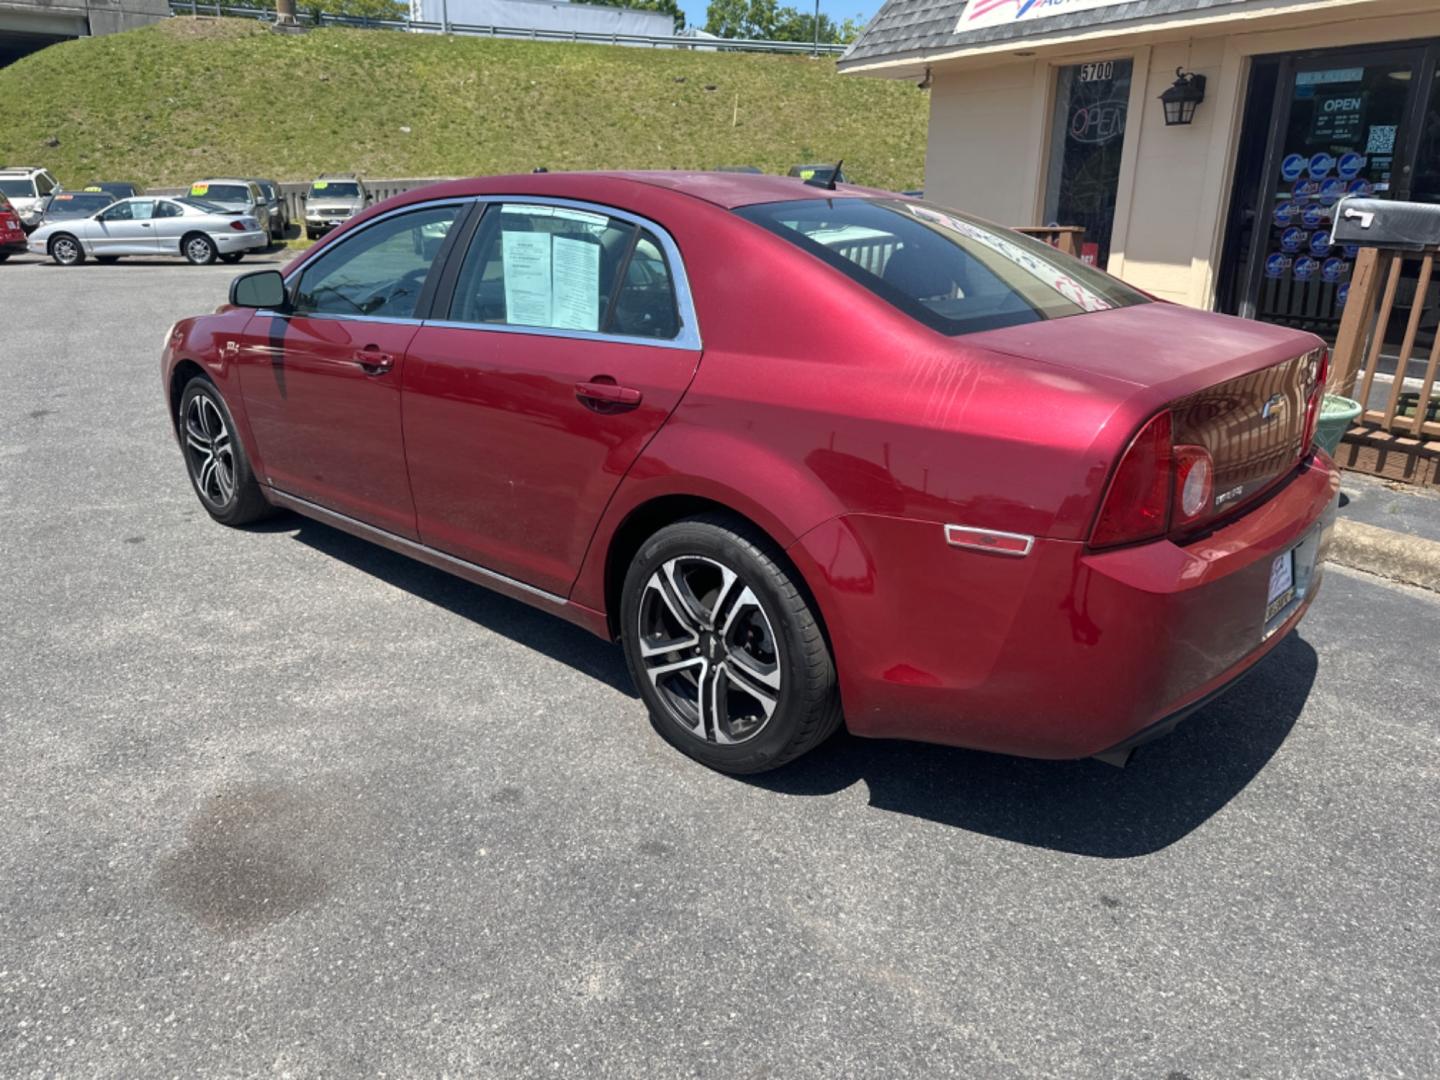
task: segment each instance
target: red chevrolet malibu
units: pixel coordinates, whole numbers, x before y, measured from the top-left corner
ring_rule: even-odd
[[[1339,490],[1334,465],[1310,445],[1327,361],[1322,343],[1306,334],[1164,304],[1026,237],[954,211],[872,190],[742,174],[517,175],[428,186],[372,207],[288,267],[238,277],[226,308],[175,325],[163,350],[164,389],[196,494],[216,521],[239,526],[280,507],[298,511],[620,640],[657,730],[680,750],[715,768],[739,774],[775,768],[818,744],[843,723],[857,735],[916,739],[1030,756],[1123,758],[1236,681],[1298,622],[1315,596]]]

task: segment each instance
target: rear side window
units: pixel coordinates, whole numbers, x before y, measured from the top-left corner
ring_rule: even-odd
[[[297,314],[365,316],[395,319],[412,319],[427,276],[460,209],[455,206],[443,206],[414,211],[383,220],[353,234],[317,258],[302,274],[293,305]]]
[[[629,222],[587,210],[528,204],[502,204],[488,210],[461,266],[448,318],[456,322],[612,333],[625,336],[670,339],[679,334],[679,322],[672,276],[659,241],[649,232]]]
[[[847,198],[803,200],[743,207],[736,212],[837,269],[916,320],[940,332],[955,335],[1144,303],[1148,298],[1115,279],[1026,236],[929,204],[900,200]]]

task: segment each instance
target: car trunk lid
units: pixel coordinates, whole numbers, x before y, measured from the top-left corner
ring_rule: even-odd
[[[1317,338],[1293,330],[1163,303],[1150,303],[974,334],[965,340],[995,350],[1134,387],[1125,397],[1135,407],[1124,415],[1134,428],[1164,407],[1172,410],[1175,444],[1203,445],[1215,462],[1213,502],[1206,521],[1223,516],[1249,502],[1293,469],[1304,453],[1307,408],[1317,377],[1324,345]]]

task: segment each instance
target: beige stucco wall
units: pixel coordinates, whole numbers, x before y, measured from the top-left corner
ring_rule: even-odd
[[[1256,55],[1440,37],[1440,1],[1393,0],[1326,9],[1280,27],[1270,18],[1228,26],[1226,32],[1207,34],[1191,26],[1182,39],[1166,40],[1164,34],[1047,47],[1034,58],[990,56],[937,64],[934,68],[926,181],[927,197],[1009,224],[1042,224],[1043,189],[1056,68],[1062,65],[1129,56],[1134,66],[1109,270],[1164,298],[1200,307],[1212,306],[1249,58]],[[1190,127],[1165,128],[1158,95],[1173,82],[1176,66],[1207,75],[1206,97]]]

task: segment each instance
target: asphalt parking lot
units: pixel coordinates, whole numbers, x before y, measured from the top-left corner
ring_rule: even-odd
[[[709,773],[671,750],[651,731],[616,650],[556,620],[329,529],[288,515],[246,532],[213,525],[191,493],[163,411],[157,352],[170,322],[219,304],[236,269],[155,262],[64,270],[28,257],[0,266],[0,614],[0,1077],[444,1076],[847,1077],[1396,1077],[1440,1074],[1440,742],[1435,646],[1440,597],[1332,568],[1312,616],[1243,685],[1119,771],[1094,762],[1048,763],[842,737],[786,770],[747,782]]]

